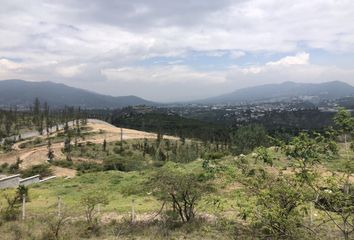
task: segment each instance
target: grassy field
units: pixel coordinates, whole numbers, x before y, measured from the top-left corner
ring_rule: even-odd
[[[0,234],[8,239],[44,239],[51,225],[47,217],[54,219],[58,211],[58,199],[60,199],[60,210],[67,215],[70,223],[65,225],[61,239],[76,239],[89,237],[93,239],[149,239],[153,236],[158,239],[252,239],[257,233],[259,199],[253,188],[257,184],[262,184],[262,179],[269,184],[280,175],[294,176],[294,165],[281,150],[273,147],[267,149],[272,164],[268,164],[258,159],[256,152],[245,155],[235,156],[226,151],[217,152],[212,144],[205,146],[201,143],[188,140],[184,143],[174,139],[166,139],[159,142],[155,139],[129,139],[123,142],[111,141],[106,143],[106,148],[103,147],[102,137],[106,132],[100,131],[95,134],[91,132],[83,133],[89,138],[99,137],[100,142],[86,141],[72,146],[71,156],[73,160],[56,159],[51,164],[65,168],[75,169],[78,174],[74,177],[61,177],[42,183],[29,185],[29,200],[26,204],[27,221],[0,222]],[[179,167],[186,173],[192,173],[207,177],[212,176],[208,182],[213,190],[204,194],[196,205],[197,221],[187,225],[174,221],[163,221],[170,218],[168,214],[172,208],[171,204],[164,204],[155,191],[155,185],[151,184],[156,172],[168,165]],[[94,193],[108,197],[108,203],[99,206],[100,236],[91,235],[86,236],[85,207],[82,203],[83,196]],[[298,207],[312,212],[303,214],[304,221],[320,225],[316,239],[335,239],[340,236],[334,225],[329,222],[322,223],[326,218],[323,212],[306,203]],[[339,155],[331,159],[323,159],[315,169],[322,177],[340,173],[348,157],[352,159],[354,155],[350,151],[348,156],[343,144],[339,144]],[[33,148],[39,148],[46,143],[43,139],[39,140],[33,139],[22,145],[22,151],[29,151]],[[132,225],[129,219],[133,206],[139,223]],[[0,190],[0,196],[15,193],[16,189]],[[52,141],[58,143],[64,140],[63,135],[52,137]],[[6,202],[4,196],[0,200],[0,208],[4,209]],[[37,228],[37,231],[31,232],[30,228]],[[159,215],[162,205],[164,211]],[[262,189],[264,193],[268,189]]]

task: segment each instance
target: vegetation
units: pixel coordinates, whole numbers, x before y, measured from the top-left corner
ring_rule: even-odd
[[[304,131],[284,141],[282,137],[270,136],[268,131],[261,125],[255,124],[240,126],[224,134],[213,137],[214,126],[195,121],[184,123],[190,124],[189,132],[182,132],[179,140],[164,139],[163,134],[178,133],[178,124],[183,124],[183,118],[174,116],[146,115],[130,115],[117,117],[137,126],[144,120],[149,129],[158,131],[157,139],[139,139],[122,141],[80,142],[86,131],[80,123],[65,127],[63,133],[53,138],[44,138],[43,143],[33,139],[23,148],[30,148],[39,144],[47,145],[49,163],[21,170],[21,158],[13,164],[1,164],[2,173],[21,173],[23,177],[39,174],[43,177],[51,174],[51,166],[77,170],[77,176],[71,179],[59,178],[46,183],[32,185],[28,188],[2,190],[0,234],[7,239],[80,239],[84,238],[101,239],[148,239],[153,237],[159,239],[177,239],[182,238],[203,239],[352,239],[354,230],[353,142],[354,119],[346,109],[339,109],[333,120],[333,126],[320,132]],[[28,218],[24,221],[19,221],[23,193],[31,198],[26,204]],[[61,142],[63,158],[59,159],[50,157],[53,142]],[[212,126],[206,134],[200,132],[205,126]],[[28,231],[29,226],[38,226],[35,231]],[[161,119],[161,128],[157,129],[157,119]],[[147,124],[149,118],[152,125]]]
[[[80,119],[84,121],[86,120],[86,113],[79,108],[76,109],[72,107],[66,107],[63,109],[53,109],[52,111],[47,103],[41,104],[37,97],[36,98],[30,111],[18,111],[17,108],[11,108],[7,110],[0,110],[0,143],[3,139],[7,139],[9,145],[13,138],[14,139],[21,139],[23,133],[29,130],[38,131],[41,135],[43,134],[51,132],[55,129],[59,129],[63,125],[67,124],[68,122]],[[9,139],[10,136],[12,139]]]

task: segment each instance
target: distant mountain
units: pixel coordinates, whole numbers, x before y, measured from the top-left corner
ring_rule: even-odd
[[[270,84],[247,88],[237,90],[231,93],[198,101],[199,103],[212,104],[232,104],[245,102],[264,101],[276,101],[300,99],[314,102],[318,102],[322,100],[341,98],[353,95],[354,93],[354,87],[346,83],[338,81],[328,82],[315,84],[309,83],[304,83],[286,82],[278,84]]]
[[[73,106],[91,109],[96,108],[118,108],[137,105],[156,105],[156,103],[134,96],[126,96],[116,97],[104,95],[76,88],[70,87],[66,85],[47,81],[45,82],[34,82],[19,80],[4,80],[0,82],[0,106],[14,106],[27,107],[32,105],[37,96],[41,102],[45,101],[52,107]]]

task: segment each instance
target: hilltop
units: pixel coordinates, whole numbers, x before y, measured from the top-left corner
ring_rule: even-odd
[[[66,85],[48,81],[42,82],[34,82],[12,79],[14,80],[4,80],[0,81],[0,106],[10,107],[11,106],[15,106],[27,108],[32,105],[36,96],[42,102],[46,102],[53,108],[57,108],[65,106],[81,107],[86,109],[103,108],[119,108],[136,105],[155,105],[156,103],[131,95],[132,96],[124,96],[116,97],[100,94],[77,88],[71,87]]]

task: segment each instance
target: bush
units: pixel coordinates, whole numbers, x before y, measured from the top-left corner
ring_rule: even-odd
[[[15,194],[9,194],[5,193],[3,196],[4,200],[5,198],[6,203],[5,207],[1,209],[1,216],[4,221],[13,221],[17,219],[19,217],[20,213],[20,208],[21,204],[20,197],[17,193]]]
[[[205,153],[203,157],[206,160],[213,160],[220,159],[225,156],[225,153],[219,152],[207,152],[209,153]]]
[[[67,168],[73,168],[73,164],[74,165],[72,161],[62,160],[57,160],[50,163],[56,166]]]
[[[34,165],[27,169],[22,171],[21,173],[21,177],[24,178],[30,177],[36,175],[40,175],[40,178],[44,178],[52,175],[53,174],[49,164],[41,164],[39,165]]]
[[[82,173],[94,172],[103,171],[103,169],[102,165],[94,162],[81,162],[83,163],[78,163],[76,167],[76,170]]]
[[[167,163],[166,165],[158,170],[153,178],[151,183],[156,195],[160,200],[168,202],[173,206],[173,210],[179,217],[182,222],[191,222],[194,220],[196,212],[195,208],[202,196],[213,190],[212,182],[207,182],[193,171],[189,171],[183,166],[177,164]]]
[[[110,170],[129,171],[134,171],[142,169],[142,168],[147,165],[143,157],[138,155],[128,156],[130,157],[125,157],[114,155],[107,157],[104,163],[104,170]]]

